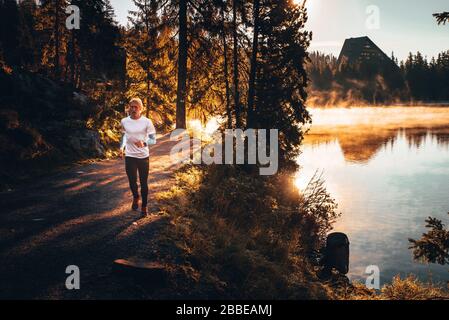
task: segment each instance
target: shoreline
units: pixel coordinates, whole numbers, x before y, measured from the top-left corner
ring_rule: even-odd
[[[419,107],[426,108],[449,108],[449,102],[440,103],[430,103],[402,104],[391,104],[373,105],[375,104],[367,105],[362,104],[358,105],[327,105],[323,106],[313,105],[307,105],[307,109],[341,109],[364,108],[400,108],[398,107],[405,108],[421,108]]]

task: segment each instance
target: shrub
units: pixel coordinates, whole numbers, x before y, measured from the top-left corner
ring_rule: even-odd
[[[410,274],[407,278],[403,279],[399,276],[394,277],[391,284],[385,285],[379,292],[367,289],[364,285],[357,283],[352,286],[349,291],[344,291],[340,290],[340,294],[336,297],[340,299],[365,300],[440,300],[444,299],[445,300],[449,299],[449,293],[444,289],[429,283],[423,283],[418,280],[416,276]]]
[[[330,228],[332,222],[337,216],[335,203],[327,193],[319,179],[312,181],[306,193],[300,194],[293,185],[290,172],[284,172],[272,177],[261,177],[250,174],[243,168],[235,166],[213,166],[209,167],[186,167],[177,174],[177,185],[162,197],[164,210],[171,216],[172,222],[160,236],[159,243],[166,248],[172,247],[161,256],[168,263],[181,265],[183,271],[190,270],[190,281],[180,282],[178,276],[173,286],[187,294],[199,298],[282,299],[321,299],[330,297],[329,289],[321,284],[315,275],[315,269],[309,258],[311,252],[321,245],[325,234]]]

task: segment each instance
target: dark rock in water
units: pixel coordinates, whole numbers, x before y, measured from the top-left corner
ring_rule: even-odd
[[[336,232],[338,233],[332,233],[328,235],[324,252],[324,258],[322,262],[325,269],[325,273],[330,273],[332,269],[336,269],[340,274],[344,275],[349,272],[349,253],[350,255],[349,247],[350,243],[348,238],[346,234]]]

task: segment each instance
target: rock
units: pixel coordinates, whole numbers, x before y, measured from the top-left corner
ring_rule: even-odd
[[[68,143],[71,148],[77,153],[90,155],[94,157],[103,157],[105,154],[105,150],[100,141],[100,137],[98,133],[94,131],[90,130],[83,130],[77,132],[68,139]]]
[[[3,190],[25,178],[51,171],[60,166],[84,159],[103,158],[107,155],[103,143],[102,136],[97,132],[89,129],[87,125],[88,121],[97,116],[100,109],[96,102],[85,95],[75,90],[72,86],[65,83],[55,81],[41,75],[21,70],[7,73],[0,69],[0,190]]]
[[[147,261],[139,259],[129,258],[131,259],[118,259],[114,261],[114,271],[121,275],[133,277],[144,281],[148,281],[148,284],[153,285],[160,285],[165,283],[168,279],[168,271],[165,266],[158,262],[154,261]]]
[[[347,235],[343,233],[336,232],[328,235],[326,242],[326,246],[324,251],[324,255],[323,264],[327,272],[329,272],[334,268],[340,272],[343,276],[349,272],[349,249],[350,243]]]
[[[0,130],[2,131],[10,129],[15,129],[19,127],[20,126],[19,117],[18,113],[16,111],[6,109],[8,110],[0,110]]]
[[[77,92],[73,92],[73,98],[76,102],[77,101],[82,104],[88,104],[89,102],[89,101],[88,97],[83,94]]]

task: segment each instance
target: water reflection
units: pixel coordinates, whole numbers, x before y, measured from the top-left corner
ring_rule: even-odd
[[[428,138],[435,139],[439,145],[447,147],[449,144],[449,121],[447,126],[436,126],[429,128],[418,127],[410,128],[396,127],[398,128],[387,128],[380,126],[367,126],[363,125],[345,126],[337,126],[333,128],[319,127],[313,128],[310,133],[306,136],[304,144],[313,146],[331,143],[337,141],[341,149],[346,161],[361,164],[367,163],[382,149],[388,147],[393,148],[398,139],[404,139],[408,142],[409,148],[419,149]]]
[[[322,171],[328,189],[336,199],[343,214],[335,227],[336,231],[346,232],[351,240],[351,265],[350,278],[355,279],[364,279],[365,268],[370,265],[379,265],[381,272],[381,278],[383,282],[391,280],[394,275],[415,273],[425,280],[431,279],[441,281],[449,279],[448,267],[434,265],[427,266],[413,262],[411,251],[408,248],[408,238],[419,238],[424,231],[425,220],[429,215],[447,221],[447,213],[449,209],[449,109],[441,108],[395,108],[389,109],[368,108],[363,110],[333,109],[327,112],[323,110],[315,112],[314,125],[307,136],[298,161],[301,167],[296,183],[299,188],[304,187],[317,170]],[[380,117],[375,120],[376,113]]]

